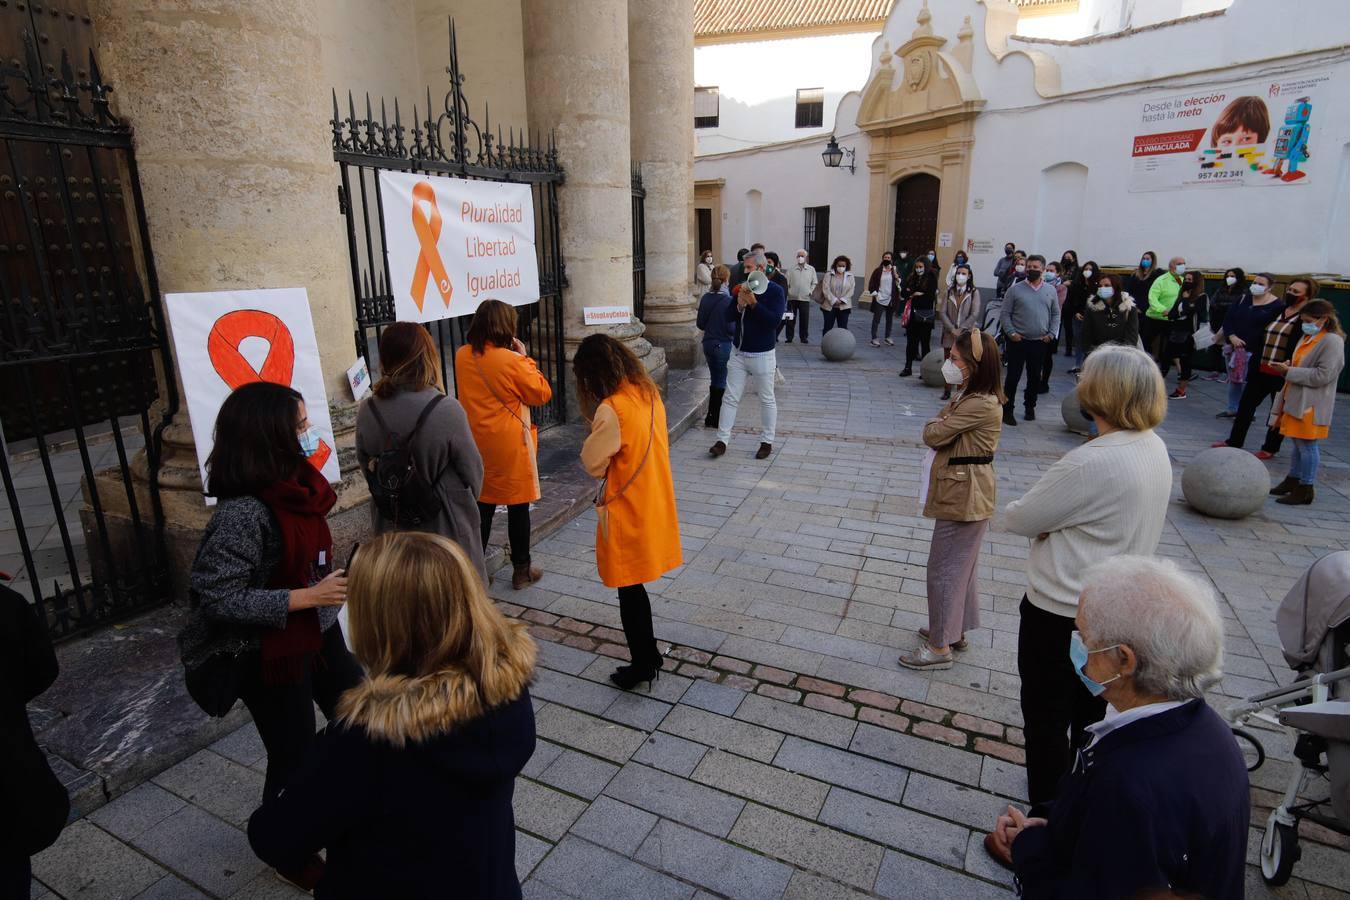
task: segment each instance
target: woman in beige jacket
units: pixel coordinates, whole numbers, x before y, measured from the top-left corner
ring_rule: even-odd
[[[1270,425],[1293,441],[1294,451],[1288,476],[1270,492],[1281,498],[1276,502],[1287,505],[1304,505],[1313,503],[1315,478],[1320,458],[1319,442],[1328,436],[1334,408],[1338,380],[1345,363],[1344,333],[1330,301],[1318,299],[1307,303],[1301,311],[1300,324],[1302,334],[1289,362],[1272,364],[1283,375],[1286,383],[1272,406]]]
[[[972,272],[968,265],[962,263],[955,266],[943,300],[939,305],[939,317],[942,328],[941,344],[944,350],[944,358],[950,358],[951,350],[958,336],[966,330],[978,328],[981,300],[979,292],[975,287]],[[952,386],[944,385],[943,400],[950,399]]]
[[[996,478],[992,464],[1001,433],[1004,397],[1001,385],[1002,366],[995,339],[979,330],[968,330],[958,335],[942,368],[946,383],[958,387],[959,394],[924,428],[923,440],[931,449],[925,464],[923,515],[935,519],[927,568],[929,626],[918,631],[922,639],[917,649],[899,657],[899,664],[910,669],[950,669],[953,651],[966,650],[965,631],[979,627],[977,570],[979,549],[996,504]]]

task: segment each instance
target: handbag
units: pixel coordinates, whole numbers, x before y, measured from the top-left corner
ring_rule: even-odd
[[[1192,339],[1196,347],[1202,349],[1212,346],[1215,342],[1215,335],[1208,323],[1204,323],[1192,334]]]
[[[907,298],[901,315],[900,322],[902,327],[908,327],[913,312],[912,303],[912,299]]]
[[[514,412],[497,393],[483,371],[480,356],[471,352],[469,356],[473,358],[478,375],[494,398],[504,409],[521,423],[528,437],[527,449],[532,448],[536,453],[538,448],[538,433],[537,426],[531,421],[527,423],[526,417]],[[522,403],[522,409],[526,408]]]
[[[823,304],[824,300],[823,287],[823,279],[817,280],[809,296],[812,301],[817,304]]]
[[[189,695],[196,704],[210,716],[218,718],[227,715],[241,695],[242,688],[252,673],[261,669],[261,659],[260,650],[247,650],[238,653],[224,652],[214,653],[195,667],[185,669],[185,683]]]

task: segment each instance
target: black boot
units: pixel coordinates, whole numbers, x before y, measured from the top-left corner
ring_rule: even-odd
[[[705,427],[710,428],[714,428],[718,427],[720,418],[720,411],[725,390],[726,389],[710,388],[708,412],[705,418]]]
[[[1299,483],[1298,479],[1291,476],[1286,476],[1280,483],[1270,490],[1269,494],[1273,496],[1284,496],[1289,494]]]
[[[1279,498],[1276,503],[1286,505],[1308,505],[1314,502],[1314,489],[1313,485],[1305,485],[1298,482],[1290,491],[1287,495]]]

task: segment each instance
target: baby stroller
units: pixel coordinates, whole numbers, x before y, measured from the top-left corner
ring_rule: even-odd
[[[1339,551],[1317,560],[1288,593],[1276,613],[1277,629],[1286,661],[1301,677],[1289,685],[1250,698],[1225,712],[1253,770],[1264,760],[1264,751],[1252,733],[1239,727],[1253,718],[1294,729],[1296,767],[1278,807],[1269,815],[1259,857],[1264,880],[1271,885],[1285,885],[1302,853],[1298,845],[1298,824],[1304,818],[1341,834],[1350,835],[1350,600],[1350,551]],[[1299,797],[1318,778],[1330,784],[1327,799],[1311,800]],[[1251,765],[1251,751],[1256,753],[1255,765]]]

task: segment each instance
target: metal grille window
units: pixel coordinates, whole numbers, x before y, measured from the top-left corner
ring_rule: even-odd
[[[696,87],[694,97],[694,128],[714,128],[719,126],[720,110],[720,101],[719,88],[715,86],[709,87]]]
[[[797,89],[796,96],[796,111],[795,128],[817,128],[822,127],[823,120],[824,94],[823,88]]]

